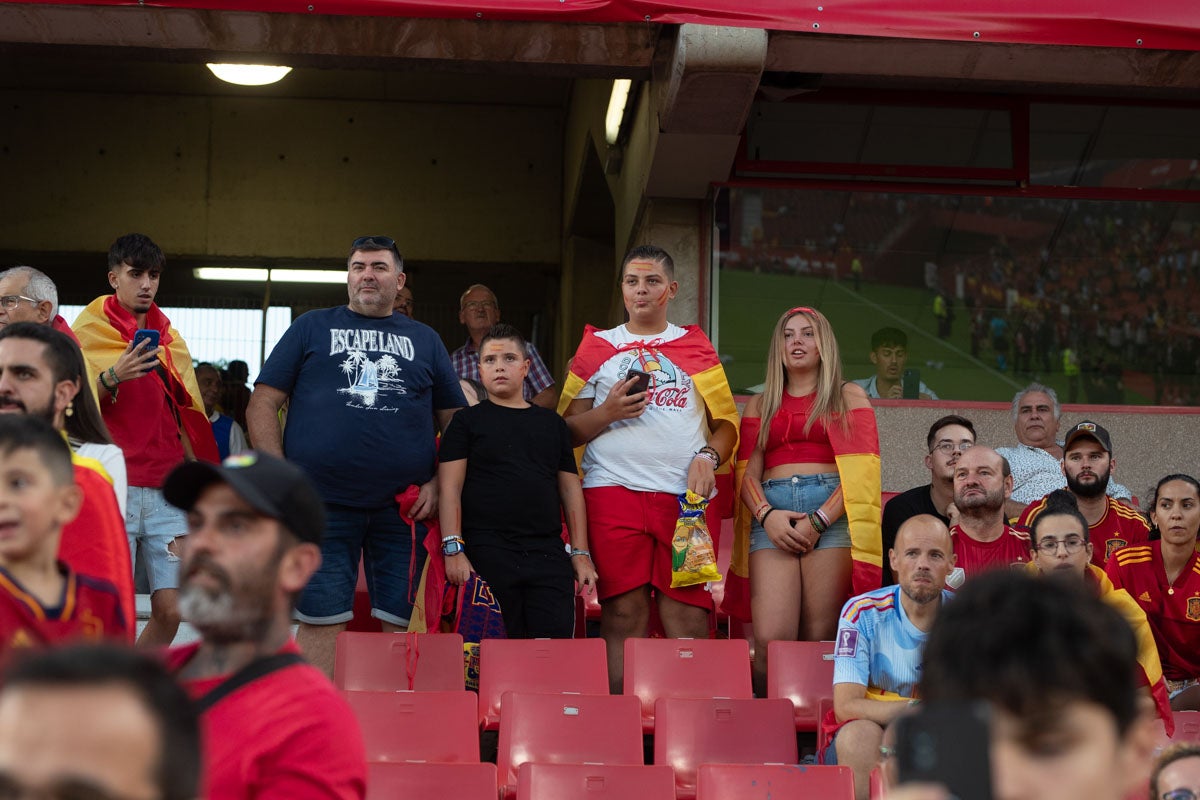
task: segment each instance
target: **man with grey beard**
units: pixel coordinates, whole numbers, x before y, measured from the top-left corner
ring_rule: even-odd
[[[227,458],[221,466],[198,461],[182,464],[167,477],[163,490],[166,500],[187,513],[188,534],[182,541],[179,605],[182,616],[202,633],[201,642],[168,651],[167,664],[201,709],[206,797],[268,799],[315,797],[360,800],[365,796],[365,751],[355,716],[326,677],[303,659],[289,631],[295,599],[321,563],[320,543],[325,521],[324,507],[316,491],[300,469],[280,459],[252,451]]]
[[[878,762],[885,729],[908,708],[920,677],[920,665],[925,639],[943,604],[953,596],[946,588],[946,579],[956,563],[947,526],[932,515],[917,515],[906,520],[898,530],[895,545],[889,552],[890,565],[898,579],[898,586],[887,586],[854,597],[847,602],[840,614],[834,652],[833,707],[821,724],[832,740],[823,755],[823,763],[849,766],[854,772],[857,800],[868,800],[869,773]]]

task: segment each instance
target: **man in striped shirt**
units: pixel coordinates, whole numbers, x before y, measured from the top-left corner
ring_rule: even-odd
[[[945,588],[946,578],[956,563],[949,532],[944,523],[930,515],[918,515],[907,520],[899,529],[895,546],[889,553],[891,567],[898,576],[899,584],[861,594],[846,603],[839,618],[834,655],[834,707],[821,724],[833,739],[824,754],[825,763],[849,766],[854,772],[857,799],[868,799],[869,773],[878,761],[884,729],[914,702],[924,642],[943,603],[953,595]]]

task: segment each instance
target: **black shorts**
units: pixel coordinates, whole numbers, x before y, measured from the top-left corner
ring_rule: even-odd
[[[574,571],[561,540],[556,538],[546,544],[522,549],[490,544],[468,544],[465,553],[478,574],[488,583],[495,598],[499,603],[509,638],[573,638],[575,623],[575,592]]]

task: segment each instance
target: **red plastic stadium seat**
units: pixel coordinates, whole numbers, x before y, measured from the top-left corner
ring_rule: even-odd
[[[643,732],[654,731],[655,701],[661,698],[726,698],[749,699],[753,697],[750,670],[749,643],[744,639],[665,639],[631,638],[626,640],[624,650],[624,694],[638,697],[641,707]]]
[[[1181,742],[1200,743],[1200,711],[1174,711],[1175,731],[1174,736],[1170,738],[1172,742]]]
[[[467,763],[480,761],[477,719],[477,696],[472,692],[342,692],[352,709],[362,730],[368,761]]]
[[[830,741],[822,724],[828,712],[832,711],[834,706],[832,698],[822,698],[818,707],[817,748],[818,757],[822,757]]]
[[[809,732],[816,731],[820,721],[818,714],[821,700],[832,699],[833,667],[833,642],[808,642],[772,641],[768,645],[767,697],[789,699],[794,707],[796,730]]]
[[[526,763],[609,764],[643,765],[644,761],[643,744],[636,698],[616,695],[534,694],[506,692],[503,697],[497,761],[499,787],[507,798],[515,794],[519,768]]]
[[[877,766],[870,771],[869,776],[869,796],[870,800],[882,800],[885,796],[885,788],[883,776],[881,769]],[[853,787],[852,781],[850,786]],[[851,796],[853,796],[852,789]]]
[[[720,764],[704,764],[699,767],[696,800],[772,800],[776,798],[811,798],[815,800],[854,800],[853,774],[850,768],[842,766],[832,766]]]
[[[518,775],[517,800],[675,800],[674,772],[667,766],[651,766],[596,764],[579,765],[526,763],[521,766]]]
[[[480,722],[485,730],[497,730],[500,725],[501,697],[507,691],[552,693],[565,692],[584,694],[608,694],[609,686],[605,645],[602,639],[484,639],[480,649]]]
[[[491,763],[458,764],[431,764],[369,763],[366,800],[484,800],[496,800],[496,767]]]
[[[389,691],[406,690],[429,691],[462,691],[464,687],[464,658],[462,637],[456,633],[424,633],[420,634],[347,632],[337,636],[334,672],[334,683],[338,688],[354,691]]]
[[[797,764],[798,756],[793,711],[789,701],[781,699],[700,699],[662,698],[656,702],[656,725],[654,739],[654,763],[670,766],[675,770],[677,797],[683,800],[696,797],[698,767],[703,764]]]

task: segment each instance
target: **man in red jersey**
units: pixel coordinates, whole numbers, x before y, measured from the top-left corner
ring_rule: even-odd
[[[1080,511],[1088,523],[1092,549],[1091,563],[1101,568],[1115,551],[1128,545],[1145,543],[1149,537],[1149,523],[1140,512],[1105,494],[1117,462],[1112,456],[1111,436],[1105,428],[1092,421],[1082,421],[1069,430],[1065,439],[1062,470],[1067,482],[1067,489],[1075,498]],[[1028,531],[1036,518],[1046,507],[1048,495],[1026,506],[1015,524]]]
[[[47,646],[61,641],[124,636],[127,626],[115,587],[106,581],[76,573],[57,558],[62,527],[78,513],[83,496],[75,483],[69,448],[62,437],[49,423],[29,415],[0,415],[0,652],[6,660],[17,649]]]
[[[1013,482],[1008,462],[993,449],[977,445],[962,453],[954,470],[954,503],[959,512],[959,521],[951,530],[957,564],[968,577],[990,569],[1026,562],[1030,559],[1029,535],[1007,525],[1004,509],[1005,502],[1011,494]]]
[[[162,490],[168,502],[187,512],[188,533],[183,542],[180,575],[180,611],[202,634],[202,642],[170,650],[167,664],[200,707],[205,767],[205,796],[226,800],[316,798],[361,799],[365,794],[365,750],[354,714],[323,673],[303,660],[289,630],[295,599],[320,564],[320,543],[325,521],[324,506],[314,487],[296,465],[252,451],[230,457],[220,466],[195,461],[180,466],[168,476]]]

